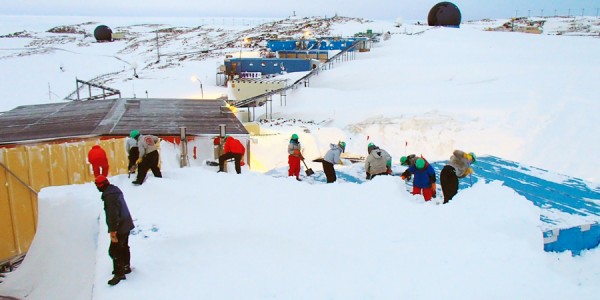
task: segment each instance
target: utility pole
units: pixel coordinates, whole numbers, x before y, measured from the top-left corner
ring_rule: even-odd
[[[541,13],[540,17],[543,18],[543,11],[545,10],[541,9]]]
[[[156,63],[160,62],[160,58],[159,45],[159,35],[157,30],[156,32],[156,39],[157,55],[157,59]]]

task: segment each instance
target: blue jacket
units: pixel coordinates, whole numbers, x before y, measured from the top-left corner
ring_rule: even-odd
[[[406,170],[413,174],[413,186],[420,188],[428,188],[432,186],[430,185],[436,181],[435,172],[433,168],[430,164],[426,164],[426,166],[422,169],[417,169],[415,165],[413,164]]]
[[[116,232],[120,234],[124,234],[127,233],[134,228],[134,224],[123,195],[122,191],[117,187],[111,184],[102,192],[101,197],[104,203],[104,208],[106,215],[106,221],[108,228],[108,232]]]

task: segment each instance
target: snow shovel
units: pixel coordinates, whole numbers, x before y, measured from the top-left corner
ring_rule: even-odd
[[[219,166],[219,163],[214,161],[207,160],[206,163],[208,166]]]
[[[314,172],[310,167],[309,169],[305,162],[303,158],[302,161],[304,164],[306,168],[306,175],[309,176],[313,175],[314,173]]]

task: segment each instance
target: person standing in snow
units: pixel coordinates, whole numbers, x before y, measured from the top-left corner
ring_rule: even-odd
[[[341,160],[341,155],[345,150],[346,144],[343,140],[337,143],[339,144],[330,144],[330,148],[326,153],[324,158],[320,160],[322,163],[323,169],[327,179],[327,183],[334,183],[337,179],[334,167],[335,164],[344,164]]]
[[[411,154],[407,156],[402,156],[400,160],[400,164],[403,166],[409,167],[415,165],[416,161],[419,157],[418,158],[415,154]],[[433,182],[431,187],[432,193],[432,197],[435,198],[437,197],[437,186],[435,182]],[[412,175],[413,174],[410,173],[406,174],[406,180],[410,180]],[[421,154],[421,158],[426,161],[424,162],[428,165],[428,162]]]
[[[476,163],[476,156],[473,152],[467,153],[460,150],[454,150],[453,154],[450,158],[448,163],[444,167],[440,173],[440,180],[444,199],[443,203],[446,204],[456,195],[458,190],[459,178],[463,178],[473,173],[473,170],[470,165]]]
[[[135,171],[137,167],[136,161],[138,160],[139,156],[139,151],[138,144],[137,140],[140,134],[138,130],[132,130],[128,139],[127,137],[126,145],[125,145],[127,156],[128,154],[128,171],[130,174],[135,173]]]
[[[139,185],[143,184],[147,174],[148,170],[151,170],[154,176],[158,178],[162,177],[161,171],[158,165],[160,159],[158,151],[159,137],[152,135],[142,135],[138,133],[137,138],[139,154],[139,157],[136,162],[138,166],[138,170],[137,179],[131,183],[135,185]]]
[[[95,178],[95,184],[98,190],[102,193],[101,198],[104,204],[105,217],[111,242],[109,248],[109,255],[113,262],[113,278],[108,281],[108,285],[116,285],[122,280],[126,279],[125,275],[131,273],[130,258],[130,249],[128,243],[130,232],[134,227],[133,220],[129,211],[122,192],[117,186],[111,184],[105,176],[100,175]]]
[[[289,164],[288,176],[295,176],[298,181],[301,181],[300,176],[300,162],[304,159],[301,153],[301,145],[297,134],[292,134],[288,147],[288,166]]]
[[[369,143],[368,148],[368,155],[365,161],[365,165],[366,179],[369,180],[373,178],[377,175],[387,175],[391,173],[391,157],[388,152],[378,147],[372,143]]]
[[[434,168],[422,158],[418,158],[415,162],[415,164],[406,169],[401,176],[403,180],[408,178],[410,174],[414,175],[413,182],[413,188],[412,195],[422,194],[425,201],[430,201],[433,195],[433,191],[435,187],[436,178]]]
[[[108,176],[109,166],[107,156],[105,150],[99,145],[94,145],[88,153],[88,161],[92,166],[94,177],[101,175]]]
[[[224,165],[226,160],[233,158],[235,162],[236,173],[239,174],[241,173],[241,162],[243,157],[245,153],[245,148],[240,141],[236,139],[231,136],[225,136],[224,152],[219,158],[219,172],[224,172]]]

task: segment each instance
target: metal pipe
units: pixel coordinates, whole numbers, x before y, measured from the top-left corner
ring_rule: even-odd
[[[187,140],[186,127],[179,127],[180,131],[180,145],[181,149],[180,162],[180,167],[182,168],[189,165],[188,153],[187,148]]]

